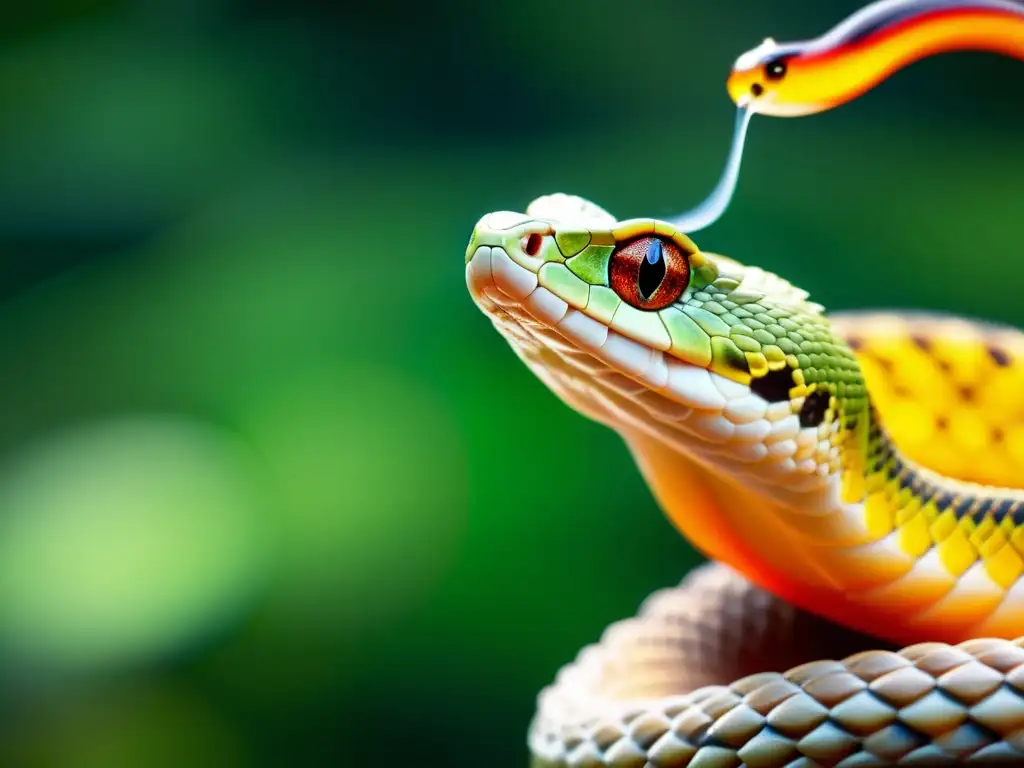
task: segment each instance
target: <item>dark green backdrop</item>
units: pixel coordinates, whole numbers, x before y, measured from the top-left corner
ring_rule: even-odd
[[[320,3],[289,0],[44,0],[4,4],[0,17],[0,765],[62,768],[389,765],[525,767],[524,735],[538,689],[607,623],[632,611],[648,592],[677,580],[699,558],[660,516],[618,438],[560,405],[521,365],[467,298],[461,258],[472,224],[489,209],[521,209],[537,194],[561,190],[590,196],[621,217],[677,214],[708,192],[724,159],[733,112],[722,85],[731,60],[769,34],[784,39],[816,35],[857,7],[853,2],[693,0]],[[755,120],[737,202],[720,223],[695,237],[702,246],[779,271],[831,308],[898,306],[952,310],[1023,324],[1020,213],[1024,205],[1024,63],[960,54],[917,64],[855,104],[805,120]]]

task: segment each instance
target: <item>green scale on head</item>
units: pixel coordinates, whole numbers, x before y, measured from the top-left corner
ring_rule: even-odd
[[[703,253],[687,236],[665,222],[648,218],[618,222],[588,202],[564,196],[551,196],[531,205],[527,215],[493,214],[486,226],[507,231],[499,244],[518,263],[536,272],[538,283],[577,311],[652,349],[745,386],[770,402],[790,401],[799,410],[803,427],[838,419],[841,432],[856,427],[867,406],[864,384],[853,351],[833,334],[820,306],[807,301],[807,294],[777,276],[718,255]],[[557,199],[574,207],[568,219],[552,216],[547,208]],[[658,284],[646,293],[641,291],[645,270],[655,273]],[[479,233],[475,233],[466,254],[475,252]]]

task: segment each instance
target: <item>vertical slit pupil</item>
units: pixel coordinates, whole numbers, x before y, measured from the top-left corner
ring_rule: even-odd
[[[638,289],[642,299],[646,301],[650,299],[660,286],[666,274],[666,266],[661,241],[655,238],[648,246],[646,254],[640,264],[637,281]]]

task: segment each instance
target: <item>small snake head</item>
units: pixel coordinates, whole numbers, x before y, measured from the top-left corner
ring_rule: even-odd
[[[572,407],[625,434],[640,432],[741,474],[774,478],[774,484],[793,484],[799,475],[812,484],[839,470],[839,433],[863,407],[863,387],[853,353],[833,336],[819,306],[807,301],[806,293],[770,273],[701,251],[692,240],[668,223],[651,219],[617,220],[591,202],[564,194],[537,199],[524,213],[502,212],[485,215],[474,229],[466,254],[466,278],[472,298],[535,374]]]
[[[822,96],[821,73],[810,73],[810,68],[801,56],[806,44],[797,43],[779,44],[769,37],[763,43],[738,57],[727,79],[726,86],[730,98],[740,107],[750,109],[759,114],[781,117],[805,116],[823,111],[833,104]]]

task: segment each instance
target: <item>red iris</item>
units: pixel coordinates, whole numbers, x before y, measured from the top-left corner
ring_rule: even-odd
[[[658,310],[666,307],[678,300],[689,283],[690,267],[688,258],[674,242],[656,237],[646,236],[622,244],[612,253],[609,270],[610,285],[620,298],[636,308],[644,310]]]

